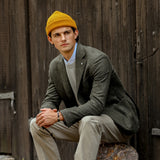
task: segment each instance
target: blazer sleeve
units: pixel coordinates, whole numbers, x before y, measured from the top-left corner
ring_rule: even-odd
[[[50,64],[49,71],[48,86],[46,93],[45,98],[42,103],[41,108],[48,108],[55,109],[59,109],[59,104],[60,106],[61,99],[56,90],[56,88],[54,82],[52,78],[52,74],[51,76],[52,72],[51,73],[52,68]]]
[[[69,127],[73,124],[78,121],[85,116],[90,115],[100,115],[103,111],[105,106],[107,94],[108,94],[109,87],[112,70],[112,67],[108,57],[103,55],[104,56],[100,56],[96,59],[89,65],[90,75],[93,79],[92,87],[89,99],[87,102],[77,107],[78,106],[70,107],[72,108],[67,108],[61,111],[62,114],[65,120],[65,122],[64,123]]]

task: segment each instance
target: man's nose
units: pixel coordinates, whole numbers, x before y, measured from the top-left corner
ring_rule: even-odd
[[[66,38],[64,34],[63,35],[62,33],[61,38],[63,41],[67,39]]]

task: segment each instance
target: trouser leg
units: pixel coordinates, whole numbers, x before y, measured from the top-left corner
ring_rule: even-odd
[[[109,116],[105,115],[100,115],[102,116],[87,116],[83,118],[82,119],[79,123],[76,123],[70,127],[69,128],[65,126],[63,122],[58,122],[53,125],[47,129],[52,133],[52,134],[55,138],[60,139],[72,141],[79,141],[75,155],[75,160],[96,160],[100,142],[103,141],[109,143],[124,142],[126,141],[126,137],[122,135],[113,121]],[[37,126],[37,125],[34,118],[31,122],[30,129],[34,142],[37,153],[39,160],[60,160],[60,156],[58,151],[57,146],[54,140],[47,131]]]
[[[32,135],[38,158],[40,160],[60,160],[60,157],[58,149],[56,144],[54,140],[47,131],[38,126],[37,126],[35,117],[31,122],[30,125],[30,131]],[[48,129],[56,139],[60,139],[72,141],[78,141],[79,137],[78,128],[78,123],[77,123],[73,125],[69,128],[65,126],[63,122],[58,122],[56,123],[50,127]]]
[[[79,141],[75,155],[75,160],[96,160],[97,155],[99,147],[100,142],[103,141],[109,143],[121,142],[125,142],[126,140],[123,136],[119,131],[117,127],[109,116],[105,115],[100,115],[102,116],[87,116],[83,118],[80,122],[79,127],[79,132],[80,136]]]

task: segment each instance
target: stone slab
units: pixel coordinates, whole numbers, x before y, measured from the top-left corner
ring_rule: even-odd
[[[105,144],[101,144],[99,148],[98,157],[97,155],[97,160],[138,160],[138,154],[136,150],[131,146],[126,144],[107,144],[103,143]]]
[[[16,159],[12,157],[7,155],[0,155],[0,160],[14,160]]]

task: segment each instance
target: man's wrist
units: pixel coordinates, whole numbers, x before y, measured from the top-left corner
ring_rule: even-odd
[[[57,112],[57,120],[59,123],[60,119],[60,114],[58,110]]]
[[[64,120],[63,116],[60,111],[57,111],[57,121],[60,122],[58,121],[63,121]]]

